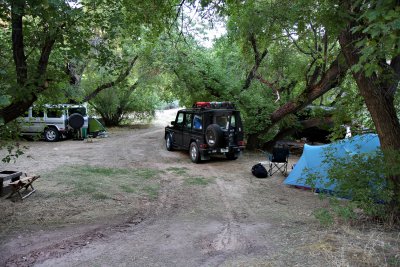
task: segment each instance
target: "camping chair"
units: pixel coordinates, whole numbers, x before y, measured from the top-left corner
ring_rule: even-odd
[[[27,176],[25,172],[25,177],[19,179],[8,184],[11,186],[12,191],[10,195],[6,198],[12,198],[13,194],[18,194],[19,198],[22,200],[26,198],[36,191],[32,184],[37,179],[41,177],[38,175],[31,176]],[[21,189],[25,189],[23,193],[25,194],[21,194]],[[28,191],[29,187],[32,189],[29,193]]]
[[[274,147],[272,152],[273,153],[269,155],[269,167],[268,171],[270,176],[274,174],[279,171],[285,176],[287,175],[287,170],[289,154],[289,149],[286,147]]]

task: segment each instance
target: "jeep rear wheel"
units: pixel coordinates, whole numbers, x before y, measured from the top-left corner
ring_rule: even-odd
[[[206,141],[208,145],[210,148],[214,148],[219,146],[221,142],[223,137],[223,133],[221,127],[217,124],[210,124],[206,129],[205,133]]]
[[[55,142],[59,140],[59,137],[60,135],[57,129],[51,127],[46,129],[45,128],[44,136],[45,140],[49,142]]]
[[[190,149],[189,151],[191,160],[195,163],[199,163],[200,161],[200,153],[196,142],[192,142],[190,145]]]

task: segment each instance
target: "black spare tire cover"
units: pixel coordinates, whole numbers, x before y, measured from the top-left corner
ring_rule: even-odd
[[[223,137],[223,133],[222,130],[218,124],[210,124],[206,129],[205,136],[206,134],[206,141],[209,147],[212,148],[218,147],[221,142]]]
[[[84,119],[82,115],[78,113],[75,113],[70,115],[68,120],[69,124],[69,126],[73,128],[74,129],[80,129],[84,124]]]

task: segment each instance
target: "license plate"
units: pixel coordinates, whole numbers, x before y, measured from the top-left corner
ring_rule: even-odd
[[[222,148],[221,151],[223,153],[225,153],[229,151],[230,150],[226,148]]]

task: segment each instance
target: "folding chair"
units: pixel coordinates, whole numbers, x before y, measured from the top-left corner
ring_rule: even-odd
[[[29,196],[36,191],[32,184],[37,179],[41,177],[38,175],[32,176],[28,176],[25,174],[26,177],[21,178],[18,180],[9,183],[12,189],[12,190],[11,194],[6,198],[11,198],[13,195],[17,193],[20,199],[22,200]],[[24,191],[25,195],[21,194],[21,189],[25,189]],[[28,192],[27,191],[30,186],[31,190],[32,191]]]
[[[272,152],[273,153],[269,155],[269,167],[268,171],[270,176],[274,174],[279,171],[285,176],[287,175],[287,170],[289,154],[289,149],[286,147],[274,147]]]

